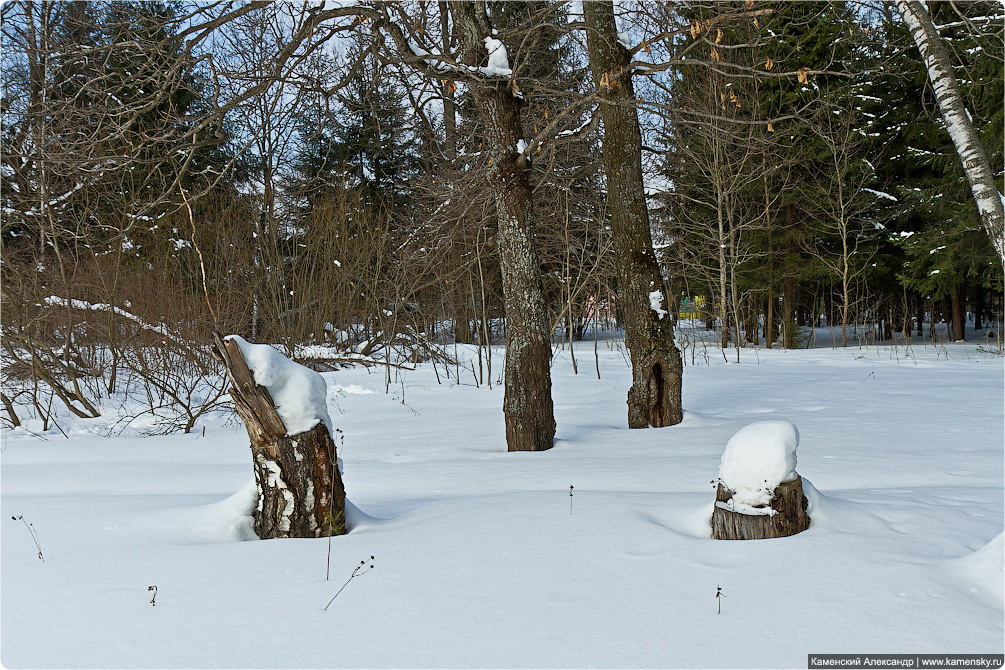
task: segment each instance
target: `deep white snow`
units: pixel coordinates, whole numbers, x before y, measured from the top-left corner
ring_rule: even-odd
[[[595,364],[592,341],[575,342],[579,374],[574,374],[568,350],[557,350],[553,365],[557,443],[546,453],[506,453],[499,372],[503,367],[502,348],[493,349],[493,387],[475,386],[476,353],[459,345],[460,364],[437,377],[427,362],[412,372],[366,366],[322,375],[329,385],[326,408],[345,437],[338,454],[345,460],[350,534],[332,539],[328,581],[328,539],[252,541],[249,513],[254,504],[251,456],[243,426],[224,415],[211,416],[188,435],[141,437],[142,419],[122,434],[108,432],[128,408],[106,400],[104,417],[86,422],[58,412],[67,440],[55,428],[41,436],[37,418],[3,434],[0,503],[4,517],[0,547],[0,659],[5,667],[86,668],[628,668],[806,668],[807,653],[1001,653],[1003,648],[1003,527],[1004,359],[984,342],[830,348],[831,335],[817,331],[826,347],[785,351],[752,348],[723,355],[696,331],[683,331],[685,420],[674,428],[627,430],[625,398],[632,379],[621,342],[599,339]],[[790,538],[746,542],[709,540],[715,478],[729,438],[754,421],[784,417],[800,427],[799,465],[812,516],[811,528]],[[323,610],[363,559],[376,567],[356,578]],[[16,514],[33,525],[44,553],[40,562],[33,539]]]

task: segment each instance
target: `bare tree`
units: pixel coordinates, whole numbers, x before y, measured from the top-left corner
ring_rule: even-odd
[[[34,385],[58,383],[60,391],[90,378],[80,376],[78,370],[100,371],[105,393],[114,394],[124,354],[146,337],[125,314],[176,332],[212,325],[217,319],[210,296],[228,293],[228,284],[208,285],[212,269],[198,246],[218,222],[201,217],[214,207],[201,205],[205,196],[239,201],[237,194],[222,185],[242,153],[222,150],[229,139],[222,118],[290,74],[291,68],[332,34],[353,29],[359,9],[303,6],[304,18],[261,65],[254,79],[229,88],[222,85],[225,74],[205,44],[228,22],[266,10],[270,3],[214,3],[185,10],[153,4],[14,2],[3,5],[3,179],[2,239],[4,259],[19,259],[3,266],[4,332],[25,337],[18,355],[32,357]],[[162,312],[148,300],[129,306],[133,289],[152,274],[169,282],[183,257],[197,257],[194,270],[177,282],[182,298]],[[93,393],[100,385],[77,384],[70,404],[92,416],[99,410]],[[124,372],[134,377],[151,366],[129,364]],[[197,298],[189,289],[193,275],[201,286]],[[199,338],[181,337],[178,346],[188,346]],[[167,357],[146,359],[161,364]]]
[[[415,24],[406,17],[396,22],[387,13],[381,25],[393,38],[400,58],[430,77],[449,77],[465,81],[478,109],[487,140],[486,179],[494,198],[498,222],[497,245],[502,275],[507,331],[504,410],[508,451],[537,451],[552,448],[555,430],[550,371],[550,335],[537,251],[533,239],[534,217],[528,150],[520,114],[522,100],[509,64],[503,35],[493,30],[486,3],[449,2],[450,19],[460,47],[457,55],[438,53],[439,47],[428,43],[422,47],[417,34],[406,37],[404,30]]]
[[[876,197],[866,187],[875,175],[870,163],[863,155],[868,140],[859,131],[860,120],[852,109],[835,108],[824,114],[812,129],[824,143],[827,150],[816,180],[820,197],[815,202],[817,236],[805,239],[807,251],[817,258],[832,276],[837,277],[840,303],[841,345],[847,347],[847,330],[852,311],[856,301],[855,288],[863,280],[873,254],[868,245],[876,230],[874,213]]]
[[[604,160],[618,277],[618,303],[625,320],[626,344],[631,354],[634,380],[627,396],[629,428],[661,427],[677,424],[683,419],[681,396],[682,359],[674,338],[674,319],[670,302],[673,298],[664,281],[653,249],[649,214],[645,194],[642,169],[642,143],[631,76],[631,54],[618,37],[613,6],[610,2],[583,3],[591,70],[601,95],[600,110],[604,124]]]

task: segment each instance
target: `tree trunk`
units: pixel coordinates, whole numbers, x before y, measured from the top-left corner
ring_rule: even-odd
[[[488,181],[494,195],[498,219],[497,244],[501,269],[507,330],[504,409],[508,451],[540,451],[553,447],[555,425],[550,373],[551,345],[539,260],[533,241],[533,200],[528,159],[517,150],[518,142],[524,138],[520,116],[521,99],[515,96],[511,80],[494,77],[471,82],[469,86],[488,137],[489,161]],[[466,65],[474,67],[486,62],[485,38],[492,35],[485,4],[453,0],[450,7]]]
[[[268,390],[256,383],[238,345],[214,332],[215,355],[223,364],[233,386],[230,392],[237,412],[244,423],[250,439],[255,477],[258,490],[258,503],[254,512],[255,532],[261,539],[322,537],[346,533],[345,508],[345,491],[337,463],[336,447],[327,426],[322,421],[308,431],[288,436]]]
[[[927,10],[919,0],[896,0],[896,7],[912,35],[928,72],[944,122],[960,158],[980,214],[983,225],[1005,268],[1005,205],[995,183],[994,176],[987,153],[982,145],[965,107],[963,97],[954,74],[949,54]]]
[[[776,336],[774,326],[776,297],[774,291],[774,256],[772,220],[770,216],[770,204],[767,177],[767,171],[765,171],[764,181],[765,185],[765,210],[767,246],[767,275],[765,279],[767,288],[767,300],[764,329],[765,345],[767,349],[772,347]]]
[[[749,303],[749,307],[747,311],[747,319],[746,332],[751,344],[755,346],[759,345],[759,300],[750,299]]]
[[[716,501],[712,518],[712,539],[745,540],[785,537],[801,532],[809,527],[810,519],[807,513],[808,503],[803,491],[801,476],[794,480],[780,484],[774,491],[769,507],[775,514],[754,515],[731,511],[729,502],[732,496],[731,492],[720,483],[717,488]]]
[[[726,232],[723,200],[720,192],[717,196],[717,203],[718,259],[719,311],[721,331],[720,336],[720,348],[724,350],[728,347],[730,336],[730,311],[728,305],[727,285],[726,236]]]
[[[455,342],[463,344],[471,344],[474,340],[471,324],[468,311],[468,305],[455,308],[454,317],[454,338]]]
[[[962,282],[953,288],[951,299],[952,341],[960,341],[965,340],[965,328],[966,322],[965,313],[965,306],[966,292],[965,283]]]
[[[634,380],[627,396],[629,428],[662,427],[679,423],[683,417],[681,397],[682,359],[675,342],[671,302],[673,298],[662,277],[653,247],[648,209],[644,189],[641,161],[642,143],[631,76],[627,67],[631,60],[628,50],[617,41],[613,4],[609,2],[585,2],[583,6],[591,71],[601,97],[600,108],[604,125],[604,160],[614,246],[618,271],[618,305],[624,315],[626,347],[630,350]]]
[[[984,295],[984,290],[982,285],[978,284],[975,291],[974,317],[975,327],[975,331],[983,330],[983,314],[985,310]]]
[[[796,288],[796,282],[794,277],[790,276],[785,276],[782,282],[782,311],[780,329],[780,333],[782,337],[782,348],[793,348],[797,346],[797,343],[793,341],[792,335],[795,327],[795,314],[796,302],[795,298]]]
[[[444,132],[444,154],[448,161],[453,162],[456,157],[457,151],[456,122],[455,103],[453,94],[456,86],[453,80],[445,79],[441,81],[442,89]],[[446,0],[439,0],[438,4],[439,10],[443,53],[450,53],[451,39],[448,10]]]

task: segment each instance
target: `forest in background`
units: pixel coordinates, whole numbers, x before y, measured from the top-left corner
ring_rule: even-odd
[[[724,348],[758,344],[798,348],[801,326],[841,326],[845,344],[927,334],[922,325],[946,320],[959,340],[968,317],[978,329],[1002,324],[1002,262],[980,216],[915,43],[892,2],[628,2],[618,4],[616,38],[589,44],[607,25],[574,2],[538,2],[321,4],[276,2],[12,2],[3,4],[2,191],[3,420],[17,426],[19,406],[48,417],[57,403],[80,417],[99,415],[102,399],[121,392],[144,395],[153,409],[174,411],[164,430],[186,429],[223,399],[224,385],[207,347],[214,329],[280,345],[292,356],[321,368],[347,363],[399,365],[450,358],[444,342],[502,343],[529,332],[528,351],[624,324],[637,300],[622,299],[631,253],[618,222],[626,197],[611,198],[626,145],[605,141],[619,110],[632,109],[642,134],[635,159],[642,166],[648,224],[663,291],[642,311],[702,321]],[[999,189],[1003,192],[1003,18],[1000,2],[928,2]],[[598,69],[604,46],[623,65]],[[538,288],[540,298],[521,306],[515,296]],[[548,441],[546,420],[528,440]]]

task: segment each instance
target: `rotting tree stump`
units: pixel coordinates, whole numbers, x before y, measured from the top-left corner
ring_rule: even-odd
[[[337,463],[336,447],[327,426],[322,421],[306,432],[289,436],[268,389],[255,383],[254,377],[237,343],[225,339],[220,332],[214,332],[214,354],[223,364],[232,385],[230,394],[249,435],[259,502],[254,511],[254,530],[261,539],[326,537],[346,533],[345,510],[345,491]]]
[[[768,507],[776,513],[748,514],[728,509],[733,493],[719,482],[717,490],[716,501],[712,517],[712,539],[745,540],[785,537],[796,534],[808,528],[810,524],[810,519],[807,513],[808,501],[803,491],[802,478],[798,476],[794,480],[780,484],[775,488]]]

